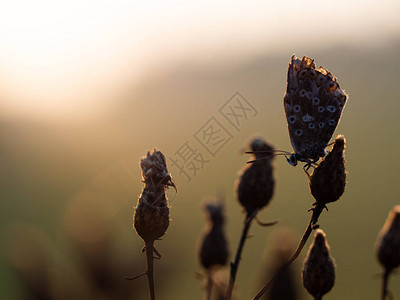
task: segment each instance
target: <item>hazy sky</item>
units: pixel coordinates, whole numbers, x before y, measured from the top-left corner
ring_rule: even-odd
[[[269,51],[277,51],[291,45],[308,43],[312,46],[325,46],[333,43],[350,44],[366,43],[378,45],[400,33],[400,1],[283,1],[203,1],[199,2],[183,1],[39,1],[22,1],[14,0],[0,6],[0,78],[2,82],[0,108],[0,117],[53,115],[57,117],[73,112],[85,115],[89,108],[105,106],[117,91],[128,85],[134,86],[144,76],[158,67],[165,67],[180,60],[199,64],[211,61],[228,61],[234,57],[248,56]]]

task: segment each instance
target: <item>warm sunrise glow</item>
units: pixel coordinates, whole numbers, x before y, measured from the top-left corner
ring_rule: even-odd
[[[301,239],[304,243],[316,220],[327,236],[336,267],[335,283],[326,299],[375,299],[379,297],[386,275],[376,279],[370,275],[395,273],[393,261],[382,269],[378,233],[392,207],[400,204],[400,162],[393,158],[400,145],[398,114],[400,107],[400,0],[336,0],[192,1],[188,0],[152,1],[120,0],[0,0],[0,283],[0,299],[150,299],[153,272],[155,298],[164,300],[213,298],[226,295],[228,286],[235,299],[252,299],[269,279],[289,276],[294,288],[286,288],[273,299],[310,299],[300,281],[308,246],[295,250]],[[390,276],[388,289],[395,299],[400,299],[400,276]],[[271,225],[280,222],[267,228],[250,224],[253,218]],[[300,254],[292,266],[283,268],[293,253]],[[334,75],[325,74],[318,66],[322,66]],[[235,280],[228,279],[236,271]],[[234,257],[240,258],[240,268]]]
[[[384,39],[399,31],[399,5],[393,1],[378,3],[367,1],[340,1],[333,6],[315,1],[274,1],[257,3],[223,1],[216,4],[209,0],[200,4],[184,1],[167,2],[95,1],[11,1],[0,6],[0,20],[2,88],[0,108],[4,115],[51,115],[59,117],[74,111],[75,116],[102,109],[115,96],[115,92],[127,86],[135,86],[142,76],[153,69],[182,59],[191,61],[196,53],[194,62],[201,63],[206,60],[225,60],[238,55],[277,50],[303,43],[305,38],[311,44],[328,45],[336,41],[352,43],[367,42],[372,38]],[[326,15],[321,15],[320,10],[327,11]]]

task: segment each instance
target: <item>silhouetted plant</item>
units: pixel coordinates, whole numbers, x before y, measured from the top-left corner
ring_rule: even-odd
[[[272,161],[273,157],[271,154],[274,150],[272,146],[265,142],[265,140],[261,137],[255,137],[249,144],[251,151],[255,156],[255,160],[245,166],[239,174],[239,177],[235,186],[236,192],[236,197],[245,210],[246,214],[241,237],[237,250],[234,262],[231,265],[230,279],[226,298],[227,300],[231,299],[235,280],[242,252],[252,220],[256,217],[258,211],[268,205],[273,195],[275,182],[273,176],[273,170]],[[276,224],[276,222],[270,223],[261,224],[265,226]]]
[[[392,272],[396,268],[400,265],[400,207],[399,205],[392,208],[380,233],[379,234],[376,246],[376,250],[378,259],[384,268],[384,271],[382,287],[382,300],[386,299],[388,295],[388,285],[389,277]]]
[[[204,207],[207,220],[206,226],[202,236],[198,252],[199,260],[206,272],[207,283],[206,294],[206,298],[207,300],[211,299],[215,271],[217,271],[221,266],[225,266],[228,260],[229,253],[227,240],[225,236],[224,228],[225,224],[224,208],[222,203],[221,203],[214,200],[205,202]]]
[[[332,148],[324,159],[320,162],[311,175],[307,174],[309,178],[309,184],[311,193],[315,199],[314,207],[310,209],[312,211],[312,215],[306,230],[295,252],[287,262],[286,267],[290,265],[298,256],[301,252],[309,237],[313,229],[317,229],[319,227],[317,224],[319,217],[326,205],[328,203],[336,201],[340,198],[344,191],[346,183],[346,177],[344,153],[346,142],[344,136],[340,135],[336,138]],[[268,281],[253,299],[259,299],[272,284],[273,282],[279,274],[278,272],[269,282]],[[280,272],[281,272],[285,269],[283,268]]]
[[[169,225],[169,207],[165,193],[165,188],[169,186],[176,188],[167,169],[165,156],[161,152],[154,149],[153,153],[147,152],[147,156],[142,158],[140,162],[142,173],[143,181],[145,185],[139,198],[137,206],[134,213],[134,227],[137,233],[144,241],[145,245],[142,251],[146,251],[147,263],[147,270],[141,274],[131,277],[126,278],[131,280],[135,279],[143,275],[147,275],[149,287],[150,299],[155,300],[155,293],[153,271],[153,262],[154,258],[159,259],[161,256],[154,246],[154,241],[161,238],[165,233]]]
[[[325,233],[322,230],[318,229],[314,236],[314,240],[310,247],[303,265],[302,274],[302,278],[303,284],[306,289],[316,300],[320,300],[327,293],[331,290],[334,285],[335,279],[335,266],[330,255],[330,248],[327,242]]]

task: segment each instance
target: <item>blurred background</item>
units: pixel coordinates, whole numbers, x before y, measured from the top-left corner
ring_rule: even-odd
[[[151,2],[121,1],[17,1],[1,3],[0,16],[0,198],[0,286],[0,299],[147,299],[147,283],[144,277],[128,282],[123,277],[141,273],[145,268],[145,255],[141,253],[143,243],[132,227],[132,214],[142,188],[139,158],[154,147],[163,151],[179,192],[168,191],[171,208],[171,224],[163,240],[155,243],[163,258],[155,263],[156,289],[160,299],[202,299],[202,283],[192,275],[201,271],[196,255],[197,242],[205,222],[201,207],[202,198],[221,191],[225,193],[227,221],[226,230],[232,253],[236,250],[244,217],[233,193],[234,180],[250,156],[238,154],[252,135],[260,134],[278,149],[291,151],[282,101],[286,86],[287,65],[292,54],[309,56],[333,73],[350,97],[335,135],[343,133],[347,140],[346,160],[349,174],[345,194],[321,216],[319,224],[325,232],[337,265],[337,279],[333,289],[324,299],[379,299],[381,268],[375,258],[374,243],[390,209],[400,201],[399,176],[400,163],[396,158],[399,147],[400,43],[400,3],[396,1],[243,1],[188,1]],[[252,238],[247,240],[237,278],[237,299],[250,299],[260,287],[268,264],[272,264],[270,253],[272,233],[281,227],[290,228],[299,240],[311,215],[307,212],[314,200],[308,191],[308,181],[301,167],[292,168],[283,157],[276,157],[275,164],[276,190],[270,205],[259,214],[263,221],[280,220],[277,226],[265,228],[255,225],[251,229]],[[212,156],[194,136],[212,117],[229,133],[227,142]],[[190,180],[172,162],[177,152],[187,142],[208,160],[202,169],[190,174]],[[253,106],[252,114],[235,127],[219,111],[237,91]],[[400,297],[400,277],[393,276],[389,285],[395,297]],[[298,282],[306,248],[297,261]],[[300,299],[310,298],[299,285]]]

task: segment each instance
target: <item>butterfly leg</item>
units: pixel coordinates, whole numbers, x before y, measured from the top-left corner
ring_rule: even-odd
[[[308,160],[304,161],[307,163],[303,166],[304,173],[305,172],[309,179],[311,179],[311,176],[308,171],[312,167],[314,168],[318,166],[317,162],[318,160],[319,159],[314,159],[312,160]]]
[[[309,179],[311,178],[310,174],[308,172],[309,166],[307,166],[307,164],[303,166],[303,169]]]
[[[311,179],[311,175],[308,173],[310,172],[308,172],[311,167],[315,167],[311,165],[313,164],[311,163],[313,162],[309,161],[303,166],[303,169],[309,179]]]

